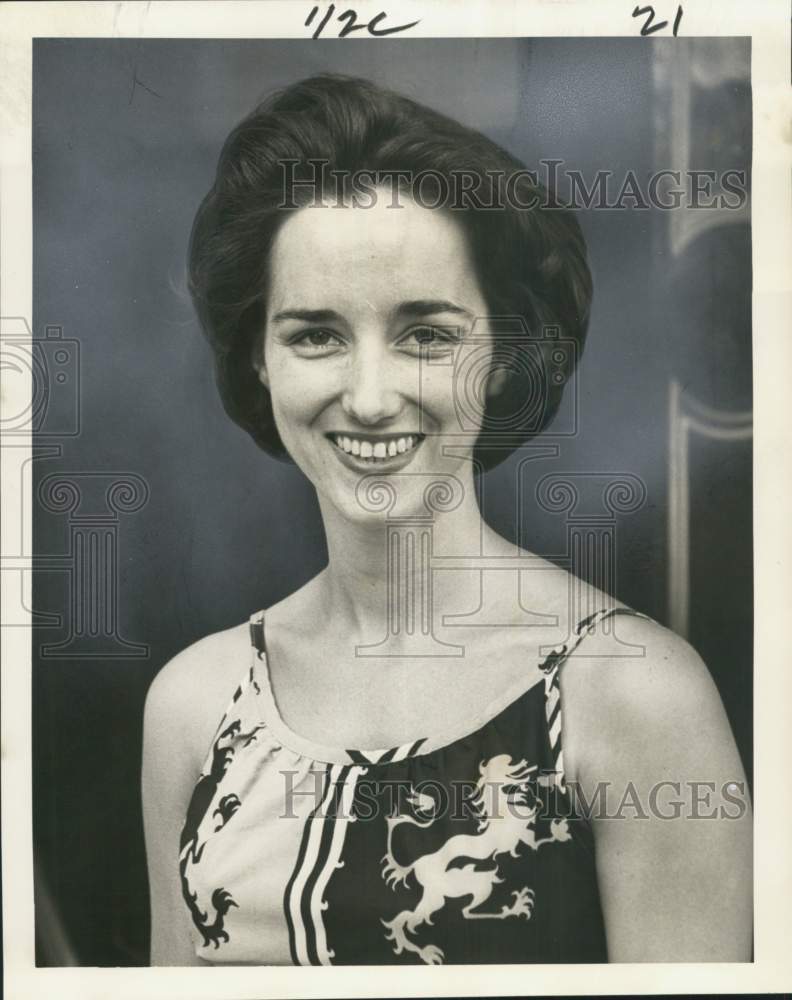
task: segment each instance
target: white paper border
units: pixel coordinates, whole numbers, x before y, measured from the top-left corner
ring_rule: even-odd
[[[17,627],[3,630],[2,711],[3,781],[3,914],[5,981],[8,998],[173,998],[236,997],[460,996],[782,991],[792,986],[792,786],[785,767],[792,760],[790,618],[792,590],[790,508],[790,394],[792,390],[792,151],[789,4],[783,0],[765,0],[753,4],[731,0],[685,0],[680,37],[736,35],[752,37],[753,147],[752,183],[755,536],[755,962],[748,964],[565,965],[342,968],[35,969],[34,962],[30,703],[31,655],[29,630]],[[200,2],[54,3],[5,3],[0,8],[2,171],[0,175],[0,316],[32,317],[31,149],[32,37],[306,38],[304,22],[314,3],[297,0]],[[633,0],[426,0],[419,2],[360,0],[353,5],[364,22],[384,9],[391,24],[421,19],[410,37],[638,36],[642,19],[632,18]],[[15,477],[3,476],[3,525],[30,525],[21,508],[30,494],[30,462],[21,490]],[[657,17],[673,17],[677,3],[656,3]],[[15,541],[16,551],[31,552],[30,537]],[[2,397],[10,412],[20,412],[20,400]],[[18,377],[11,388],[24,392]]]

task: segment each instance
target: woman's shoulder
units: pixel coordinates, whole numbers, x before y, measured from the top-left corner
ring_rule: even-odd
[[[180,747],[189,756],[204,753],[235,688],[248,667],[250,644],[248,622],[210,634],[194,642],[167,661],[152,681],[146,699],[144,724],[148,740]]]
[[[637,708],[646,703],[656,706],[672,700],[685,700],[713,686],[712,678],[701,657],[688,641],[652,618],[622,603],[611,601],[602,615],[594,614],[583,618],[577,627],[580,644],[562,672],[562,684],[568,687],[571,694],[577,691],[587,698],[623,709],[632,703]]]
[[[612,776],[626,767],[627,771],[659,778],[672,760],[677,760],[682,771],[690,764],[715,763],[721,754],[731,752],[732,739],[730,727],[716,686],[707,665],[689,642],[655,620],[639,614],[624,605],[616,605],[617,610],[629,613],[610,616],[614,626],[608,631],[598,622],[559,673],[564,706],[565,756],[570,772]]]
[[[731,737],[720,697],[707,665],[689,642],[643,612],[624,603],[551,562],[521,551],[521,555],[536,559],[541,593],[537,592],[536,608],[554,612],[559,640],[555,648],[568,651],[558,674],[564,708],[565,760],[569,770],[599,754],[605,770],[620,755],[642,748],[651,756],[668,739],[682,739],[699,748],[710,733],[722,742]]]

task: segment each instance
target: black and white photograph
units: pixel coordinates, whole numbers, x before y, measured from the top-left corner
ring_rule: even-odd
[[[784,607],[788,607],[789,529],[778,508],[789,465],[783,383],[789,370],[790,149],[775,138],[788,88],[789,12],[773,1],[755,18],[726,3],[720,24],[710,5],[548,4],[317,4],[70,4],[10,4],[8,73],[24,62],[28,91],[7,88],[3,104],[20,156],[4,155],[2,353],[3,557],[4,703],[4,953],[20,998],[57,981],[59,996],[236,996],[465,995],[775,989],[788,985],[788,815]],[[338,968],[289,979],[294,966]],[[28,234],[13,249],[10,214]],[[7,927],[22,892],[20,928]]]

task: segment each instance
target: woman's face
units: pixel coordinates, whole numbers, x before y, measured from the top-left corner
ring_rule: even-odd
[[[273,246],[262,366],[258,366],[260,379],[269,389],[278,430],[289,453],[320,493],[348,518],[369,518],[355,496],[362,476],[392,477],[409,509],[419,501],[433,474],[468,472],[483,401],[465,399],[459,371],[485,370],[492,347],[486,309],[463,230],[454,218],[401,198],[401,208],[390,208],[391,197],[382,195],[373,208],[320,206],[300,209],[283,224]],[[453,456],[444,454],[443,445],[455,444]]]

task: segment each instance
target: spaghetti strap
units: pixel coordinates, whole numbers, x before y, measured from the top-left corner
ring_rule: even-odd
[[[545,706],[548,732],[554,765],[552,780],[561,792],[566,791],[566,779],[564,768],[562,730],[563,724],[559,672],[561,666],[578,647],[586,636],[592,634],[600,623],[620,614],[651,620],[647,615],[626,607],[619,607],[608,609],[602,609],[586,617],[577,624],[573,631],[574,639],[551,651],[542,663],[541,668],[545,675]]]

